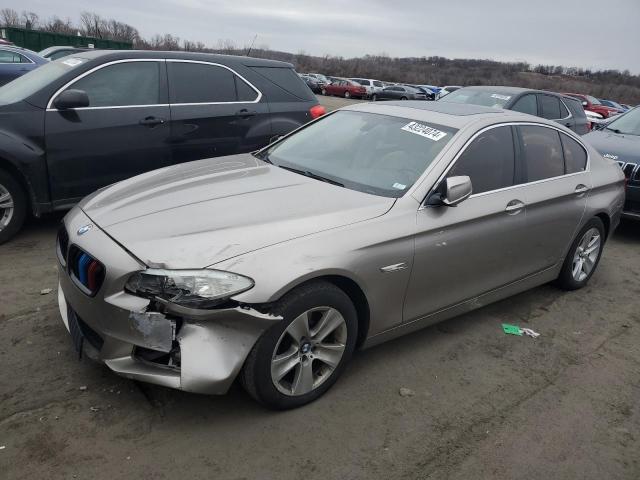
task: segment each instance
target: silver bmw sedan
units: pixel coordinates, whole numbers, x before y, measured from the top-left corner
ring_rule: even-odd
[[[274,409],[293,408],[317,399],[335,383],[356,349],[371,346],[550,281],[567,290],[582,288],[594,273],[606,240],[618,224],[624,200],[624,175],[616,164],[600,155],[571,131],[551,121],[510,111],[438,102],[357,104],[337,111],[307,125],[255,153],[203,160],[153,171],[107,187],[86,198],[65,217],[57,242],[60,286],[58,295],[61,316],[79,353],[102,362],[115,372],[129,378],[198,393],[223,394],[237,377],[252,397]]]

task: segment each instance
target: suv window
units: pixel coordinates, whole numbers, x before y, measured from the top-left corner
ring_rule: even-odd
[[[382,82],[378,81],[373,81],[373,85],[376,87],[383,87],[383,86]]]
[[[514,185],[515,159],[511,126],[502,126],[487,130],[479,135],[466,149],[458,159],[447,175],[449,177],[464,175],[470,176],[474,194],[498,189]]]
[[[564,119],[570,116],[571,114],[568,110],[563,101],[561,100],[559,101],[560,107],[560,119]]]
[[[562,118],[560,107],[560,103],[559,99],[553,96],[549,95],[539,95],[541,110],[540,116],[547,119],[556,120]]]
[[[562,143],[565,161],[566,173],[568,174],[583,171],[586,169],[587,159],[587,154],[583,147],[578,142],[566,135],[560,135]]]
[[[187,103],[219,103],[245,101],[254,101],[259,94],[232,72],[224,67],[208,64],[185,62],[168,62],[170,102],[174,104]]]
[[[69,89],[77,89],[84,90],[88,95],[91,107],[101,107],[139,105],[151,105],[160,103],[160,62],[126,62],[106,66],[82,78],[70,85]]]
[[[536,96],[532,94],[527,94],[520,98],[513,106],[511,110],[536,116],[538,115],[537,107],[537,103]]]
[[[253,71],[254,71],[267,79],[271,82],[300,99],[317,101],[315,95],[295,73],[293,69],[281,67],[251,67]]]
[[[562,148],[558,132],[551,128],[536,126],[519,126],[523,144],[523,154],[527,176],[527,181],[530,182],[564,175],[564,162]]]

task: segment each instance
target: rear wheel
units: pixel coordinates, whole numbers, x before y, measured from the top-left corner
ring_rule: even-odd
[[[4,170],[0,170],[0,244],[4,243],[15,235],[21,228],[25,220],[27,209],[27,197],[24,191],[16,179],[10,174]]]
[[[349,91],[345,91],[344,96],[344,98],[348,98],[347,99],[351,97],[351,95]]]
[[[321,90],[321,94],[326,96],[327,94],[327,92],[325,88],[322,88]]]
[[[283,317],[283,321],[267,330],[255,344],[245,363],[241,377],[242,384],[252,397],[269,407],[276,409],[290,409],[309,403],[324,394],[335,382],[343,371],[355,348],[357,329],[357,317],[355,308],[347,295],[331,283],[318,281],[299,288],[289,293],[271,311]]]
[[[590,220],[581,230],[574,241],[568,253],[557,281],[558,286],[566,290],[575,290],[585,286],[595,271],[600,260],[602,251],[604,246],[605,232],[604,226],[601,220],[597,217]]]
[[[401,100],[407,100],[409,99],[405,96],[401,97]]]

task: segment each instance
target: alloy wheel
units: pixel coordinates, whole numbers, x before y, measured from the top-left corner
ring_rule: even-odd
[[[307,394],[325,382],[339,365],[344,353],[347,342],[347,327],[345,319],[339,311],[330,307],[317,307],[306,311],[294,319],[287,327],[280,337],[273,352],[271,363],[271,375],[274,386],[282,393],[291,396],[298,396]]]
[[[572,265],[572,275],[575,281],[581,282],[589,276],[597,262],[600,253],[601,241],[601,235],[597,228],[590,228],[583,236],[578,245],[574,254]]]
[[[1,231],[8,226],[12,219],[14,214],[14,200],[11,194],[4,186],[0,184],[0,231]]]

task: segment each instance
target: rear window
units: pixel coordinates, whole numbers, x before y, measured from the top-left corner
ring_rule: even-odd
[[[497,108],[502,108],[512,99],[512,95],[507,93],[501,93],[497,91],[462,88],[456,90],[442,98],[441,101],[445,102],[469,104]]]
[[[368,80],[360,79],[354,79],[354,81],[363,86],[370,86],[371,84],[372,83]]]
[[[306,85],[291,68],[273,67],[251,67],[254,71],[267,79],[284,90],[303,100],[315,101],[316,97]]]

